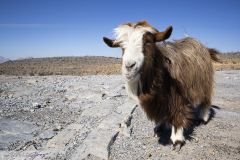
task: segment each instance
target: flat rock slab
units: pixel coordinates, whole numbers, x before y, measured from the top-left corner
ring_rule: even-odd
[[[83,125],[81,124],[71,124],[68,126],[56,136],[52,139],[48,141],[46,148],[58,150],[62,150],[65,149],[66,146],[70,143],[71,143],[72,138],[74,138],[78,132],[78,131],[83,129]]]
[[[37,128],[36,126],[29,122],[23,121],[25,122],[17,121],[18,120],[5,119],[1,118],[3,119],[0,119],[0,128],[1,132],[12,134],[28,134],[34,132]]]
[[[148,120],[145,114],[140,107],[136,107],[134,101],[128,101],[120,75],[106,76],[85,76],[83,77],[71,76],[23,77],[19,79],[13,76],[0,76],[0,87],[1,91],[0,96],[0,113],[1,117],[0,126],[0,142],[5,146],[10,140],[19,141],[13,137],[21,137],[31,142],[36,130],[38,131],[34,139],[38,139],[39,148],[29,143],[22,149],[3,150],[5,149],[0,150],[0,159],[13,160],[22,160],[29,159],[33,160],[44,159],[52,160],[59,159],[73,160],[84,159],[88,160],[111,159],[201,159],[240,159],[240,96],[239,92],[240,84],[240,71],[221,71],[216,73],[215,95],[213,99],[213,105],[220,107],[220,109],[213,108],[215,115],[211,121],[206,125],[202,125],[195,127],[192,133],[188,138],[185,145],[180,152],[172,151],[171,145],[167,143],[163,143],[159,138],[153,137],[153,130],[154,124]],[[33,103],[38,103],[42,107],[34,108]],[[12,137],[3,137],[8,134]],[[22,90],[26,91],[22,94]]]
[[[108,159],[110,154],[110,148],[111,146],[114,142],[116,138],[119,133],[122,126],[121,124],[124,123],[124,118],[131,116],[132,113],[136,107],[136,104],[132,101],[130,100],[118,107],[117,112],[114,112],[108,116],[94,129],[88,135],[83,144],[78,147],[73,155],[71,159],[74,160],[82,159],[86,158],[90,155],[94,155],[96,157],[103,159]]]
[[[19,141],[23,143],[32,140],[34,137],[33,132],[37,130],[38,128],[37,126],[29,122],[25,122],[14,120],[1,118],[0,121],[0,150],[7,150],[11,144],[13,144],[19,142]]]

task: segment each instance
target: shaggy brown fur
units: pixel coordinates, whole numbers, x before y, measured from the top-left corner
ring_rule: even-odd
[[[194,107],[198,106],[202,109],[203,115],[201,118],[206,122],[208,117],[209,110],[211,103],[213,88],[213,73],[212,60],[218,61],[216,55],[217,51],[215,50],[208,49],[193,38],[186,38],[173,42],[156,43],[169,38],[172,32],[172,26],[168,27],[164,32],[159,32],[145,21],[142,22],[134,23],[128,23],[127,25],[134,28],[141,27],[151,27],[153,33],[147,32],[143,35],[143,48],[144,60],[143,65],[140,71],[140,79],[138,85],[137,97],[148,118],[157,124],[168,123],[172,125],[175,129],[175,133],[179,129],[185,129],[189,126],[193,116],[193,111]],[[121,47],[121,42],[105,38],[104,39],[106,44],[111,47]],[[180,138],[180,142],[177,138],[174,141],[175,145],[179,143],[181,144],[183,139]]]
[[[213,87],[213,69],[211,61],[211,57],[207,49],[202,44],[191,38],[186,38],[173,43],[167,42],[167,43],[155,45],[155,43],[151,43],[144,46],[145,60],[141,75],[142,92],[138,95],[141,105],[147,114],[148,118],[158,123],[168,122],[177,128],[181,127],[186,128],[188,127],[192,118],[192,108],[198,105],[208,108],[211,104],[211,100]],[[148,39],[150,35],[144,35],[144,39]]]

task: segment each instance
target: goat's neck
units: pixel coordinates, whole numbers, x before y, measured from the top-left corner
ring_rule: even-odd
[[[154,54],[152,65],[149,65],[145,70],[141,76],[141,78],[140,82],[142,91],[141,93],[143,94],[151,92],[152,88],[153,89],[155,90],[157,87],[159,91],[160,89],[161,91],[161,84],[163,83],[165,75],[164,71],[165,71],[163,64],[163,58],[161,53],[157,48],[155,51],[155,56]]]

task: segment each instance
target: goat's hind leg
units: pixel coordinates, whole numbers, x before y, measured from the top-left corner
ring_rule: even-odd
[[[210,110],[211,106],[210,103],[203,103],[199,106],[200,108],[199,119],[203,121],[203,124],[207,124],[210,118]]]
[[[200,120],[204,121],[203,122],[203,124],[207,124],[209,120],[210,116],[210,108],[208,107],[203,107],[205,108],[201,108],[200,115],[199,116]]]

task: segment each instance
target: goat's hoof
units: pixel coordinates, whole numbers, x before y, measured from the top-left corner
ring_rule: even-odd
[[[182,146],[186,145],[185,144],[185,141],[183,141],[177,140],[174,144],[173,142],[173,146],[172,150],[179,151],[181,150]]]
[[[204,125],[207,125],[209,121],[210,120],[204,121],[206,120],[201,120],[200,123]]]
[[[156,133],[154,133],[153,137],[158,138],[160,136]]]

